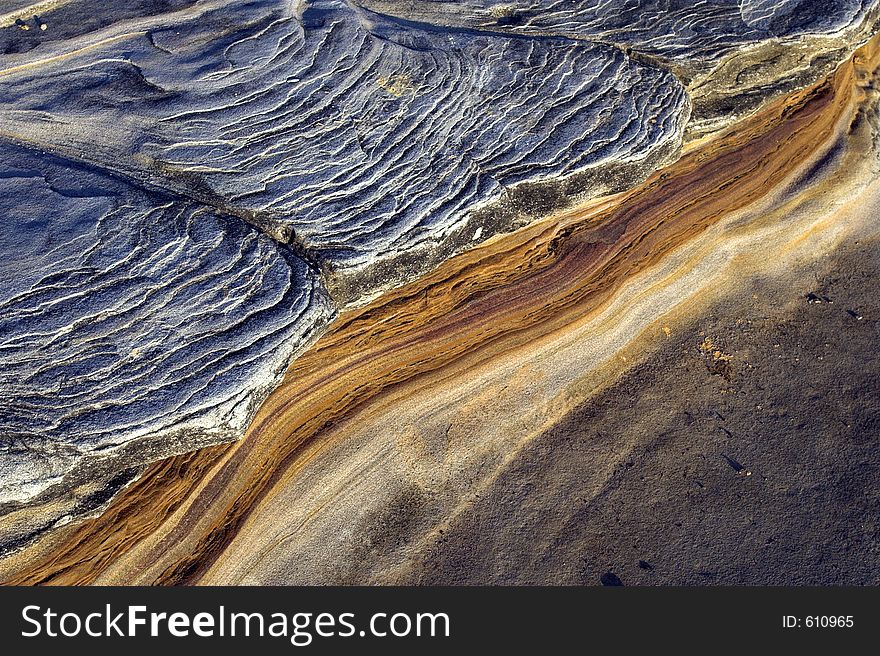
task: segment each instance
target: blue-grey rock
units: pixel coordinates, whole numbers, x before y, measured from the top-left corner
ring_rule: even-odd
[[[562,35],[616,44],[675,61],[710,61],[739,47],[770,39],[793,37],[810,34],[832,34],[858,25],[877,6],[870,0],[709,0],[698,2],[684,0],[356,0],[363,6],[401,17],[446,25],[527,34]]]
[[[643,176],[677,148],[690,110],[683,86],[667,71],[631,60],[617,48],[567,39],[515,37],[400,24],[339,0],[312,0],[296,3],[267,0],[241,5],[204,3],[166,26],[154,26],[119,41],[104,41],[72,56],[19,70],[0,79],[0,99],[16,110],[5,118],[10,130],[41,145],[101,162],[179,192],[253,213],[292,227],[298,243],[335,275],[346,277],[402,254],[443,249],[450,236],[468,226],[469,232],[456,246],[469,243],[479,227],[483,240],[497,231],[490,220],[474,225],[472,211],[503,200],[521,182],[558,184],[560,180],[608,163],[631,164],[628,179]],[[369,279],[351,297],[406,278],[398,275],[389,281]]]
[[[327,321],[333,310],[310,267],[289,250],[245,223],[191,203],[140,191],[100,171],[14,146],[0,146],[0,212],[5,226],[0,236],[0,423],[0,502],[26,501],[62,480],[85,461],[113,458],[136,442],[149,442],[151,458],[240,437],[259,402],[277,383],[291,357]]]

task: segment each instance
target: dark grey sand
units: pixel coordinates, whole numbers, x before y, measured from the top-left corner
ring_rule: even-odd
[[[412,581],[427,584],[609,584],[617,577],[625,585],[687,584],[855,585],[880,583],[880,361],[877,351],[880,305],[875,286],[880,270],[880,244],[849,242],[834,256],[792,285],[768,281],[742,291],[679,328],[618,382],[529,446],[485,497],[461,517],[423,557],[422,565],[412,572]],[[590,462],[621,454],[619,464],[605,482],[593,479]],[[698,348],[703,332],[732,360],[722,367]]]

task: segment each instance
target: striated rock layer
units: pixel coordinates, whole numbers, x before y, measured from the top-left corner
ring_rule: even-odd
[[[697,3],[662,0],[628,0],[624,2],[603,2],[591,0],[360,0],[361,5],[399,18],[484,31],[534,35],[548,35],[609,44],[624,51],[631,58],[672,71],[687,88],[696,114],[687,131],[692,138],[721,129],[769,100],[806,85],[828,74],[854,46],[870,35],[877,17],[877,4],[861,0],[752,2],[747,0],[712,0]]]
[[[871,484],[878,466],[876,380],[876,300],[870,295],[877,268],[877,80],[880,52],[874,39],[833,71],[802,90],[766,102],[747,119],[690,143],[679,159],[625,192],[586,202],[470,249],[421,278],[340,315],[321,338],[293,362],[282,385],[264,402],[242,440],[155,463],[98,517],[60,527],[0,561],[0,571],[8,583],[598,582],[600,573],[613,569],[628,582],[876,583],[877,500]]]
[[[106,31],[36,46],[23,61],[13,55],[0,81],[0,91],[8,108],[2,119],[10,136],[102,164],[112,170],[210,204],[229,208],[282,241],[292,240],[325,269],[342,302],[357,301],[361,295],[407,279],[424,267],[415,263],[427,257],[436,263],[455,250],[515,226],[543,209],[546,193],[569,195],[629,184],[675,155],[690,111],[683,85],[668,71],[627,58],[620,50],[601,44],[557,38],[520,38],[397,23],[338,0],[295,2],[265,0],[243,5],[205,1],[162,20],[143,16]],[[609,163],[615,165],[617,182],[585,174]],[[550,192],[516,193],[521,183],[542,183]],[[493,209],[474,218],[473,211],[488,205]]]
[[[5,163],[0,182],[8,230],[0,302],[3,308],[0,470],[0,513],[17,515],[28,505],[52,509],[38,520],[14,520],[14,529],[0,531],[0,549],[16,549],[40,531],[95,509],[146,463],[176,453],[239,437],[286,364],[318,335],[338,309],[410,279],[467,246],[516,228],[580,195],[594,195],[629,187],[678,154],[691,105],[683,87],[671,72],[630,58],[608,45],[558,38],[483,34],[428,25],[406,25],[340,0],[132,3],[98,18],[84,0],[70,2],[17,6],[0,18],[0,152]]]
[[[359,0],[361,5],[392,15],[434,23],[465,26],[485,30],[530,34],[557,34],[617,44],[670,60],[709,62],[736,48],[766,40],[843,32],[859,24],[873,8],[873,4],[865,0],[831,0],[827,2],[812,0],[711,0],[695,3],[678,0],[630,0],[620,3],[597,0]]]
[[[59,505],[35,527],[32,520],[5,534],[7,548],[65,515],[91,511],[99,504],[93,496],[104,479],[109,487],[102,498],[134,474],[139,464],[241,436],[260,402],[279,381],[289,361],[334,311],[308,263],[247,224],[198,205],[144,192],[100,171],[16,146],[0,144],[0,175],[5,193],[0,203],[5,218],[0,296],[0,508],[7,512],[26,504],[50,500]],[[64,495],[66,488],[86,484],[90,494]]]

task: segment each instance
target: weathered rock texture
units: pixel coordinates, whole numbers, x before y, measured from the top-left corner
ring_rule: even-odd
[[[831,393],[843,378],[874,375],[876,332],[867,290],[876,268],[877,65],[874,6],[853,1],[814,11],[811,3],[627,3],[545,2],[132,2],[98,19],[67,21],[87,4],[70,0],[35,16],[25,6],[1,17],[0,98],[4,243],[0,356],[2,361],[0,575],[18,583],[593,582],[607,569],[638,582],[870,582],[877,508],[866,482],[876,466],[876,396],[867,383]],[[800,390],[830,401],[812,425]],[[807,505],[839,511],[835,521],[813,522]],[[793,345],[778,335],[777,324],[801,331]],[[831,263],[852,274],[836,281]]]

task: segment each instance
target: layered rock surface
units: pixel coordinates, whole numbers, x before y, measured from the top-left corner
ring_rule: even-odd
[[[357,272],[414,252],[435,260],[540,212],[547,192],[514,193],[518,183],[541,182],[552,188],[570,176],[612,162],[631,178],[644,175],[674,154],[688,117],[688,101],[680,83],[667,71],[630,60],[619,50],[600,44],[552,38],[518,38],[422,26],[405,26],[337,0],[294,3],[267,1],[242,5],[200,3],[161,26],[146,17],[57,59],[8,71],[4,90],[7,129],[50,148],[63,150],[206,202],[233,206],[283,241],[291,237],[339,278],[357,278]],[[353,281],[344,301],[388,285],[376,274]],[[419,267],[411,260],[399,271],[383,270],[393,283],[405,280]],[[499,201],[503,207],[474,221],[473,209]],[[590,179],[568,193],[608,187]]]
[[[41,9],[18,4],[0,18],[0,203],[7,230],[0,283],[0,542],[8,552],[27,547],[52,528],[101,509],[147,462],[240,437],[284,370],[345,307],[362,304],[490,238],[531,224],[574,203],[635,187],[679,156],[685,139],[704,145],[717,131],[828,75],[873,31],[874,7],[854,0],[818,11],[809,3],[381,2],[383,1],[126,2],[102,15],[76,0]],[[697,177],[666,205],[641,195],[630,214],[599,216],[556,230],[538,222],[531,253],[519,237],[473,271],[462,270],[447,297],[429,284],[388,316],[369,310],[344,317],[316,353],[356,352],[380,339],[387,325],[426,323],[490,285],[506,284],[560,256],[564,272],[548,276],[514,302],[507,297],[491,314],[479,340],[502,340],[566,309],[579,306],[596,289],[617,289],[628,269],[598,275],[594,263],[633,259],[635,269],[718,217],[697,211],[690,225],[685,210],[719,202]],[[264,446],[226,480],[232,497],[231,527],[242,521],[266,489],[264,477],[298,454],[328,407],[330,414],[351,412],[354,401],[469,354],[455,339],[440,348],[442,365],[415,337],[389,369],[344,379],[338,390],[320,371],[321,357],[306,359],[290,376],[285,392],[298,399],[297,377],[323,395],[309,407],[316,413],[291,426],[251,427]],[[219,554],[212,534],[195,534],[192,554],[154,575],[167,582],[187,580]],[[787,156],[807,158],[809,149],[841,128],[830,123],[812,133],[813,114],[790,110],[813,144],[780,127],[772,139],[792,139]],[[739,192],[742,199],[780,181],[730,154],[720,170],[756,181]],[[236,563],[215,574],[219,579],[243,580]],[[461,325],[479,324],[484,313],[463,311]],[[516,320],[492,313],[511,301]],[[186,477],[214,465],[207,453]],[[663,238],[670,216],[682,230]]]
[[[610,181],[575,175],[613,161],[618,176],[642,176],[675,153],[689,112],[682,86],[664,70],[633,62],[612,47],[555,39],[526,39],[401,26],[342,2],[227,3],[131,4],[118,12],[74,24],[70,16],[89,11],[84,3],[62,3],[38,17],[21,10],[5,17],[0,96],[3,100],[4,193],[9,227],[4,291],[4,502],[33,500],[57,483],[68,489],[83,455],[119,458],[119,468],[237,436],[291,358],[334,312],[323,289],[328,278],[340,303],[403,280],[462,247],[539,214],[548,201],[537,191],[515,192],[521,182],[554,189],[564,179],[576,192],[608,188]]]
[[[94,459],[120,458],[120,467],[239,437],[260,401],[276,385],[295,351],[327,321],[333,309],[309,266],[289,250],[235,217],[224,216],[197,204],[142,191],[99,170],[6,143],[0,149],[4,224],[0,317],[0,471],[0,498],[5,502],[26,502],[72,474],[88,479]]]
[[[677,0],[625,0],[621,2],[588,0],[359,0],[361,4],[389,14],[449,25],[459,25],[477,29],[498,30],[522,33],[557,34],[617,44],[672,60],[700,62],[715,59],[735,48],[765,40],[842,32],[859,24],[873,7],[868,0],[833,0],[826,2],[815,0],[711,0],[696,3]]]

